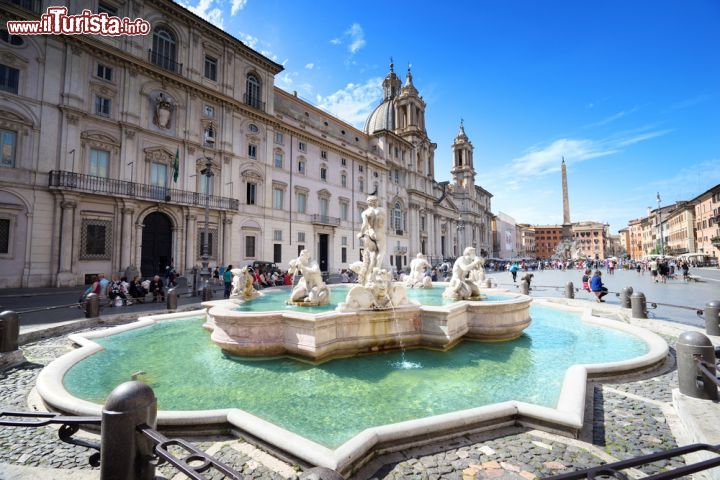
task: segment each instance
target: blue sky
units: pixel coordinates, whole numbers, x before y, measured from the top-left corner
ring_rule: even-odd
[[[661,192],[662,204],[691,198],[720,182],[720,2],[715,0],[669,1],[660,0],[556,1],[495,1],[385,3],[380,1],[272,0],[189,0],[179,2],[285,67],[275,83],[360,128],[381,97],[380,81],[388,72],[389,57],[393,56],[396,70],[403,78],[409,62],[412,66],[414,82],[427,104],[426,119],[428,134],[436,144],[436,179],[449,180],[451,145],[461,117],[475,149],[475,166],[480,184],[494,195],[491,209],[512,215],[518,222],[541,224],[562,222],[560,162],[564,154],[568,169],[572,221],[593,220],[608,222],[613,233],[657,205],[656,192]]]

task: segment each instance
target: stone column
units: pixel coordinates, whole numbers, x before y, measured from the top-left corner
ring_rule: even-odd
[[[135,211],[131,208],[121,208],[122,216],[122,232],[120,266],[121,271],[128,267],[131,263],[131,254],[133,233],[132,230],[132,215]]]
[[[142,259],[142,240],[144,224],[139,222],[135,224],[135,258],[133,264],[141,271]]]
[[[72,270],[72,258],[74,219],[77,202],[66,200],[61,202],[62,216],[60,238],[59,273],[57,278],[56,287],[74,286],[75,280]]]
[[[232,227],[232,219],[227,217],[223,219],[223,241],[222,258],[222,262],[227,265],[233,262],[231,257],[232,253],[232,241],[231,243],[232,235],[231,229]]]
[[[187,227],[185,237],[186,238],[185,259],[185,265],[186,269],[191,269],[195,264],[195,249],[196,227],[196,219],[195,215],[186,215]]]
[[[174,268],[178,271],[178,263],[180,256],[182,252],[179,248],[179,237],[180,239],[179,233],[181,229],[176,226],[172,226],[172,247],[171,249],[172,253],[172,257],[171,262]]]

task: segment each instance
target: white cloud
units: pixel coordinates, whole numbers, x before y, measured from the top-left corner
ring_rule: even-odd
[[[232,0],[231,13],[233,16],[237,14],[239,10],[245,9],[244,8],[247,3],[247,0]]]
[[[259,39],[258,38],[246,33],[242,32],[238,32],[238,38],[249,47],[255,49],[259,41]]]
[[[617,144],[620,147],[628,146],[647,140],[661,136],[671,133],[674,129],[667,129],[665,130],[655,131],[642,134],[619,141]]]
[[[314,63],[309,63],[305,65],[305,68],[309,70],[312,70],[314,67],[315,66]]]
[[[603,126],[613,122],[633,113],[638,110],[638,107],[635,107],[629,110],[621,111],[605,118],[597,122],[584,126],[584,128]]]
[[[223,29],[223,14],[221,8],[211,8],[213,4],[214,0],[199,0],[197,5],[193,6],[187,3],[180,1],[179,4],[190,11],[221,29]]]
[[[609,148],[591,140],[583,139],[560,139],[542,148],[534,147],[522,156],[512,160],[510,166],[513,175],[528,176],[537,176],[560,171],[560,160],[563,156],[567,159],[575,162],[615,154],[617,150]]]
[[[363,84],[349,83],[346,87],[326,96],[316,95],[316,105],[320,108],[327,111],[358,128],[362,128],[369,115],[373,109],[378,103],[382,96],[382,91],[378,86],[382,83],[382,78],[378,77],[367,79]]]
[[[363,29],[359,23],[355,22],[339,37],[331,39],[330,43],[334,45],[340,45],[347,42],[347,48],[349,53],[353,55],[363,47],[366,45]]]

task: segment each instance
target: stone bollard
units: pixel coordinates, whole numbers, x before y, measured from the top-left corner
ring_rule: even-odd
[[[680,335],[676,344],[679,389],[682,394],[701,399],[718,400],[718,387],[700,371],[694,358],[700,358],[714,366],[708,368],[715,377],[715,363],[716,359],[713,345],[706,336],[698,332],[685,332]]]
[[[0,312],[0,353],[14,352],[14,351],[18,350],[19,325],[19,318],[17,313],[10,310]]]
[[[207,283],[202,290],[202,295],[201,297],[203,302],[207,301],[211,301],[213,297],[212,291]]]
[[[492,281],[490,278],[486,278],[483,282],[483,288],[492,288]]]
[[[155,478],[155,466],[152,461],[154,446],[153,442],[137,430],[137,427],[144,424],[152,428],[156,428],[157,400],[150,386],[138,381],[130,381],[117,386],[110,394],[102,410],[100,479],[111,479],[151,480]]]
[[[633,292],[633,287],[629,286],[623,288],[620,293],[620,303],[623,308],[631,308],[631,296]]]
[[[91,293],[86,296],[85,307],[85,318],[94,318],[99,317],[100,305],[98,294]]]
[[[706,304],[704,311],[704,315],[706,327],[706,331],[707,335],[720,336],[720,300],[714,300]]]
[[[344,480],[344,477],[334,470],[328,468],[320,467],[315,467],[306,471],[300,476],[300,480]]]
[[[574,299],[574,286],[572,282],[567,282],[565,286],[565,294],[566,298],[573,299]]]
[[[525,280],[524,280],[520,282],[520,292],[525,295],[529,295],[529,285],[527,281]]]
[[[193,280],[192,281],[192,296],[194,297],[198,296],[198,271],[197,267],[193,267],[191,271]]]
[[[169,310],[177,310],[177,301],[178,301],[176,289],[172,288],[167,291],[166,296],[166,308]]]
[[[648,318],[648,314],[646,304],[646,300],[644,294],[641,292],[635,292],[630,296],[632,310],[631,317],[644,319]]]

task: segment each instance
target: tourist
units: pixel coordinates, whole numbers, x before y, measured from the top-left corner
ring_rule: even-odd
[[[140,303],[144,303],[144,297],[148,292],[142,285],[142,281],[140,276],[135,276],[130,284],[129,288],[129,292],[132,298],[136,301]]]
[[[652,259],[648,264],[648,268],[649,268],[651,272],[651,276],[653,277],[653,280],[656,284],[658,281],[658,262],[654,259]]]
[[[680,268],[682,272],[684,281],[689,281],[689,266],[687,262],[685,261],[681,261]]]
[[[220,278],[219,268],[216,266],[213,271],[212,277],[213,279],[213,283],[214,285],[218,285],[220,282],[219,278]]]
[[[584,270],[584,274],[582,278],[582,289],[588,292],[591,292],[590,286],[590,282],[592,271],[588,268]]]
[[[232,284],[232,271],[233,265],[229,265],[223,274],[224,290],[224,299],[228,299],[230,295]]]
[[[516,282],[517,273],[519,268],[517,262],[513,262],[509,269],[509,273],[510,272],[512,276],[513,282]]]
[[[109,284],[107,290],[107,296],[109,299],[109,306],[112,306],[116,299],[121,299],[121,301],[115,305],[120,306],[127,300],[127,292],[124,287],[123,284],[117,275],[113,275],[112,280]]]
[[[601,270],[596,270],[590,282],[590,287],[592,292],[596,295],[598,303],[606,302],[602,298],[608,294],[608,290],[603,284],[601,278]]]
[[[152,303],[157,302],[159,296],[161,297],[161,301],[165,302],[164,288],[164,284],[159,275],[155,275],[150,283],[148,288],[149,292],[153,294],[153,298]]]
[[[642,267],[641,262],[637,262],[635,268],[636,270],[638,275],[641,275],[642,273],[641,271]]]
[[[284,285],[287,286],[292,286],[293,282],[293,275],[288,271],[286,271],[284,275]]]
[[[107,293],[107,286],[109,285],[110,281],[106,278],[104,274],[100,273],[99,276],[100,291],[104,294],[106,295]]]

